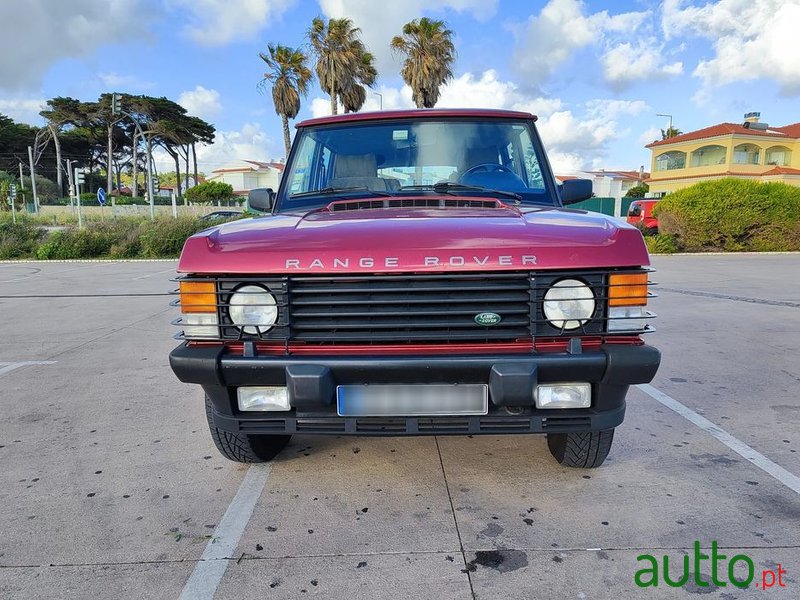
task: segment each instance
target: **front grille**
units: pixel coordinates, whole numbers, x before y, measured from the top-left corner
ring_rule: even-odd
[[[341,275],[184,277],[184,281],[215,281],[218,339],[244,341],[270,341],[285,344],[287,354],[291,345],[319,346],[338,345],[402,346],[408,344],[500,344],[580,336],[625,335],[646,333],[653,330],[652,326],[636,324],[656,317],[646,309],[642,317],[608,317],[609,273],[642,273],[639,269],[614,269],[610,270],[567,271]],[[564,279],[576,279],[591,287],[596,309],[591,318],[574,329],[555,328],[544,315],[544,296],[551,286]],[[279,317],[274,326],[255,332],[245,332],[231,322],[228,304],[233,293],[242,286],[256,283],[274,295]],[[480,325],[475,318],[482,313],[493,313],[501,318],[495,325]],[[183,316],[173,323],[188,329]]]
[[[528,272],[465,274],[387,275],[315,277],[291,277],[289,283],[290,327],[293,341],[313,343],[347,343],[370,344],[473,342],[485,343],[531,338],[531,280]],[[500,323],[490,326],[476,324],[475,317],[482,313],[493,313],[501,317]]]

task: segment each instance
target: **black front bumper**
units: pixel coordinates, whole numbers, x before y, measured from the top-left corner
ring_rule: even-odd
[[[651,382],[661,361],[659,351],[649,346],[607,345],[598,351],[565,353],[434,356],[238,356],[227,354],[221,347],[193,347],[183,344],[170,353],[170,365],[181,382],[201,384],[212,403],[211,417],[215,426],[226,431],[251,434],[422,435],[528,433],[554,433],[611,429],[624,419],[626,393],[630,385]],[[489,413],[483,416],[398,417],[339,417],[336,410],[336,385],[365,384],[488,383],[490,400]],[[592,383],[592,408],[543,410],[534,407],[532,390],[538,383],[588,382]],[[258,386],[287,386],[292,410],[287,412],[239,412],[237,405],[237,387]]]

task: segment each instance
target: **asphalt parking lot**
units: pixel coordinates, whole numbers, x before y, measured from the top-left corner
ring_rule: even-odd
[[[587,471],[562,469],[551,459],[543,437],[457,437],[389,439],[297,437],[271,466],[242,466],[221,458],[207,433],[200,389],[179,383],[168,368],[175,314],[166,296],[174,262],[0,264],[0,598],[268,598],[575,598],[800,598],[800,255],[773,255],[656,257],[658,331],[647,340],[663,351],[662,367],[651,387],[630,390],[627,416],[604,467]],[[752,558],[757,576],[749,588],[694,583],[694,572],[685,587],[636,587],[639,555],[668,556],[677,565],[697,540],[706,549],[715,540],[729,558],[740,553]],[[764,570],[776,572],[780,563],[784,587],[756,588]],[[700,581],[711,580],[709,561],[700,564]]]

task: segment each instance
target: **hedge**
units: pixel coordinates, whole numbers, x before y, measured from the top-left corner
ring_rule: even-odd
[[[655,206],[654,213],[659,219],[659,234],[671,239],[677,251],[800,251],[800,188],[780,183],[762,183],[744,179],[726,178],[719,180],[700,183],[668,195]]]
[[[175,258],[179,256],[185,241],[188,237],[215,224],[192,216],[179,218],[163,217],[154,221],[144,218],[125,218],[103,222],[90,222],[82,229],[71,226],[52,232],[45,238],[46,230],[39,226],[33,221],[21,217],[15,225],[9,220],[0,221],[0,259],[33,258],[42,260],[104,258]]]

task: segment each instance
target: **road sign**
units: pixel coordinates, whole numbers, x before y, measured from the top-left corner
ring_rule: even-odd
[[[103,206],[106,204],[106,193],[104,189],[102,188],[98,188],[97,193],[97,199],[100,205]]]
[[[76,183],[79,184],[85,183],[85,175],[83,171],[78,169],[75,170],[75,175]]]
[[[17,194],[17,189],[16,184],[11,184],[9,190],[10,195],[12,200],[16,200]]]

